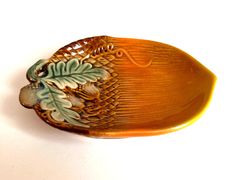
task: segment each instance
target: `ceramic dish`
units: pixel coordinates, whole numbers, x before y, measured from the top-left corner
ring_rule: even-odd
[[[30,84],[21,89],[20,96],[20,100],[21,104],[28,108],[33,108],[42,120],[55,127],[61,129],[92,137],[113,138],[154,135],[171,132],[187,126],[196,120],[206,107],[210,99],[216,78],[210,71],[192,57],[184,52],[172,46],[157,42],[146,40],[122,38],[117,38],[105,36],[99,36],[84,39],[73,42],[60,49],[48,59],[40,60],[28,69],[27,76]]]

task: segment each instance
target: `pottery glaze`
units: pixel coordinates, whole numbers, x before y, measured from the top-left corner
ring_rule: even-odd
[[[117,38],[105,36],[97,36],[76,41],[69,44],[60,49],[48,59],[44,60],[40,60],[36,63],[28,70],[27,75],[30,84],[20,90],[20,101],[22,105],[28,108],[33,108],[42,120],[55,127],[64,130],[92,137],[105,138],[117,138],[154,135],[162,134],[174,131],[187,126],[195,121],[200,116],[210,100],[216,79],[215,75],[192,57],[186,53],[172,46],[157,42],[146,40],[123,38]]]

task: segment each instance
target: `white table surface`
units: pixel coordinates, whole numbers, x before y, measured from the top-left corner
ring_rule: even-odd
[[[235,139],[235,94],[235,35],[234,20],[235,14],[233,0],[211,0],[148,1],[129,1],[125,0],[113,1],[104,0],[96,1],[43,1],[9,0],[0,2],[0,49],[1,56],[0,85],[0,180],[13,180],[17,179],[28,180],[126,180],[134,179],[139,180],[169,180],[178,179],[182,180],[215,179],[235,180]],[[73,41],[87,37],[106,34],[111,36],[149,39],[167,43],[182,49],[193,56],[217,75],[218,79],[213,99],[207,111],[195,124],[180,131],[166,135],[150,137],[121,139],[93,139],[62,131],[49,126],[38,118],[34,111],[23,108],[18,101],[19,89],[28,83],[25,77],[26,70],[40,58],[47,58],[59,48]]]

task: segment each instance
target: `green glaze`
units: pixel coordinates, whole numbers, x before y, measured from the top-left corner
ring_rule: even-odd
[[[52,111],[51,114],[51,115],[54,119],[58,121],[62,121],[66,120],[68,122],[72,124],[81,126],[85,126],[86,125],[79,122],[80,118],[80,115],[76,112],[72,110],[68,109],[72,107],[72,105],[70,101],[66,99],[66,94],[62,91],[52,86],[47,84],[46,82],[42,80],[42,81],[44,88],[40,91],[37,94],[37,95],[40,100],[40,105],[42,109]]]
[[[67,86],[73,89],[78,87],[78,83],[83,85],[87,83],[88,82],[96,82],[98,78],[102,78],[104,79],[108,77],[109,73],[103,69],[101,68],[93,68],[91,64],[89,63],[82,63],[77,59],[72,59],[66,63],[62,61],[61,61],[56,64],[51,62],[48,66],[48,75],[42,79],[50,83],[54,83],[58,88],[63,89]]]
[[[40,60],[36,63],[28,70],[27,75],[28,79],[35,84],[39,84],[41,88],[37,91],[36,95],[40,104],[41,109],[51,111],[51,115],[53,119],[60,122],[65,121],[73,125],[85,127],[89,127],[80,117],[79,113],[71,109],[72,105],[71,101],[63,90],[67,87],[72,89],[76,89],[80,85],[85,85],[88,83],[93,83],[100,79],[106,79],[109,77],[109,73],[105,70],[101,68],[97,68],[93,67],[91,63],[84,63],[76,58],[70,60],[66,62],[60,61],[56,63],[52,62],[50,63],[46,60]],[[40,69],[41,71],[46,64],[46,72],[39,73]]]
[[[38,81],[39,77],[37,71],[41,70],[44,65],[48,63],[48,60],[40,59],[42,60],[39,60],[33,65],[28,69],[27,74],[27,78],[31,81]]]

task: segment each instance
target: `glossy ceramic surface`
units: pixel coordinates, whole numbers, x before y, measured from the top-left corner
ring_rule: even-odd
[[[99,36],[76,41],[60,49],[51,57],[45,60],[40,60],[27,71],[27,77],[31,84],[21,89],[20,99],[21,104],[28,108],[33,108],[42,120],[55,127],[65,130],[88,136],[106,138],[118,138],[125,137],[154,135],[161,134],[177,130],[190,124],[196,120],[207,105],[212,93],[216,78],[211,72],[192,57],[184,52],[176,48],[166,44],[146,40],[122,38],[116,38],[105,36]]]

